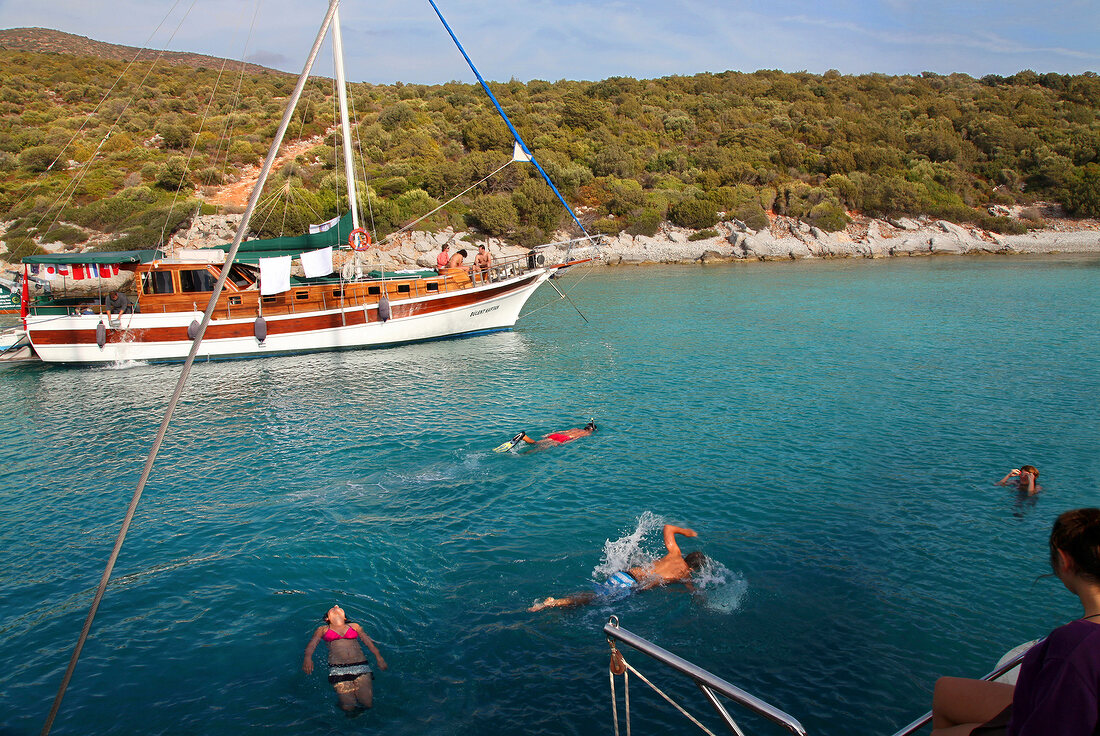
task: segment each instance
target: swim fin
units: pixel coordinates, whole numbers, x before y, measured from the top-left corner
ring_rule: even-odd
[[[493,449],[494,452],[506,452],[520,442],[525,434],[525,432],[520,432],[507,442]]]

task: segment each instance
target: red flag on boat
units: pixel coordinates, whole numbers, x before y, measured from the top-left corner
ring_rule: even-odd
[[[26,330],[26,320],[28,313],[29,287],[29,274],[27,265],[25,263],[21,289],[20,312],[22,322]]]

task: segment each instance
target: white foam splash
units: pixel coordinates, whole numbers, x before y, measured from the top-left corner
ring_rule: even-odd
[[[706,608],[722,613],[730,613],[738,609],[743,601],[748,589],[748,581],[739,573],[732,571],[720,562],[708,556],[703,567],[693,575],[692,581],[698,597]]]
[[[149,365],[149,363],[145,361],[135,360],[121,360],[102,365],[104,370],[126,370],[137,367]]]
[[[635,529],[619,539],[605,541],[601,562],[593,570],[592,577],[597,580],[605,578],[616,572],[649,563],[663,555],[663,551],[659,554],[654,554],[647,545],[646,536],[655,531],[662,530],[665,523],[662,518],[646,510],[638,519]]]

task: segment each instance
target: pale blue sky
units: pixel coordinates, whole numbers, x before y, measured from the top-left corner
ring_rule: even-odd
[[[873,2],[862,0],[612,0],[436,0],[482,73],[489,79],[601,79],[611,76],[655,77],[708,71],[774,69],[820,73],[833,67],[844,73],[916,74],[922,72],[1007,75],[1023,69],[1069,73],[1100,70],[1100,2],[1096,0],[885,0]],[[322,0],[37,0],[0,0],[0,28],[35,26],[54,28],[109,42],[197,52],[237,59],[242,57],[287,71],[299,71],[328,2]],[[353,81],[434,83],[451,80],[472,81],[472,77],[426,0],[344,0],[341,7],[349,78]],[[331,74],[331,58],[326,56],[317,71]],[[246,42],[258,6],[252,40]]]

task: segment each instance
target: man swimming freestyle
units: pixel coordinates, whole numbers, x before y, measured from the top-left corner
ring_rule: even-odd
[[[536,603],[527,610],[534,612],[551,607],[573,607],[590,603],[598,598],[615,599],[639,590],[644,590],[676,582],[682,582],[689,586],[692,572],[701,569],[706,560],[705,555],[697,550],[686,555],[682,554],[675,537],[679,534],[688,537],[698,537],[694,530],[666,524],[663,529],[664,542],[668,551],[666,555],[648,565],[617,572],[604,583],[597,586],[595,590],[560,598],[550,597]]]

